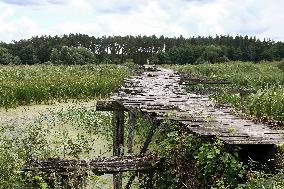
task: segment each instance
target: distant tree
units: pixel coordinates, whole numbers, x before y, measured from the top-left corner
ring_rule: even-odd
[[[170,61],[168,53],[162,51],[158,51],[160,52],[157,52],[154,56],[150,57],[150,60],[151,64],[165,64],[170,63]]]
[[[272,46],[270,48],[266,48],[261,54],[262,55],[260,55],[263,60],[266,60],[271,61],[275,59],[277,59],[277,49]]]
[[[20,58],[9,53],[8,49],[1,47],[0,48],[0,64],[4,65],[13,64],[17,64],[15,65],[21,64],[21,62]]]
[[[70,47],[64,46],[58,50],[57,48],[52,49],[50,60],[53,64],[63,64],[70,65],[77,64],[81,65],[86,64],[93,64],[98,62],[94,53],[90,50],[84,47]]]
[[[209,46],[206,46],[199,60],[199,61],[203,60],[204,62],[215,63],[228,61],[228,59],[225,54],[221,47],[219,46],[211,45],[207,45]]]
[[[11,54],[20,58],[23,64],[33,64],[42,63],[51,60],[52,49],[56,48],[59,54],[63,47],[62,56],[65,50],[63,46],[75,48],[83,48],[90,49],[97,59],[101,62],[107,61],[121,63],[128,59],[133,59],[135,63],[144,64],[147,59],[154,60],[158,63],[165,63],[167,58],[173,63],[184,64],[192,64],[204,61],[213,62],[221,62],[228,59],[236,61],[251,61],[258,62],[262,60],[281,60],[284,56],[284,42],[277,42],[267,39],[262,41],[253,37],[236,35],[235,37],[230,36],[220,35],[204,37],[201,36],[186,38],[182,36],[176,37],[156,37],[155,35],[149,36],[107,36],[97,37],[80,34],[71,34],[60,36],[36,36],[26,40],[14,41],[8,44],[0,42],[0,46],[8,49]],[[75,62],[80,64],[84,64],[84,58],[75,59],[71,57],[67,62]],[[75,50],[68,49],[68,52],[77,53],[79,58],[82,53]],[[67,54],[64,60],[68,59]]]
[[[60,59],[60,57],[59,52],[57,48],[53,48],[51,52],[50,59],[51,62],[55,64],[63,64]]]
[[[201,46],[181,46],[179,47],[175,47],[169,50],[169,55],[171,62],[175,63],[184,64],[194,64],[199,57],[200,57],[203,50],[203,47]]]

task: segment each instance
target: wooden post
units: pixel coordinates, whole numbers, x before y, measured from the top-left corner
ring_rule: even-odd
[[[124,112],[122,111],[114,111],[113,114],[113,155],[116,156],[123,156],[124,154]],[[114,174],[113,175],[113,188],[116,189],[121,189],[122,187],[122,173],[116,173]]]
[[[133,131],[135,127],[136,122],[136,118],[135,114],[134,114],[130,112],[129,113],[129,120],[128,124],[129,122],[128,137],[128,142],[127,140],[128,146],[128,151],[129,155],[131,153],[133,153],[133,140],[134,134],[133,136]]]

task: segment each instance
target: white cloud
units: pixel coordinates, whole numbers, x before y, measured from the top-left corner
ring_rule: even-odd
[[[91,10],[91,4],[86,0],[73,0],[69,1],[69,6],[79,9],[87,10]]]
[[[15,40],[26,39],[39,34],[49,33],[53,33],[47,30],[45,31],[40,30],[35,22],[24,16],[19,19],[8,22],[4,20],[0,20],[0,23],[2,27],[0,29],[0,36],[2,36],[1,40],[8,42]]]
[[[56,5],[63,4],[67,4],[68,2],[68,0],[40,0],[42,1],[34,0],[0,0],[0,2],[5,2],[3,3],[10,4],[20,6],[39,6],[51,4],[58,4]]]
[[[45,0],[41,2],[43,8],[17,6],[0,2],[0,40],[8,41],[12,39],[18,39],[30,37],[34,35],[53,34],[83,33],[96,36],[107,35],[159,35],[176,36],[183,35],[187,37],[189,36],[225,34],[236,35],[238,34],[256,36],[260,38],[271,38],[277,40],[284,40],[284,27],[282,23],[284,19],[284,13],[281,8],[284,7],[284,1],[272,0],[179,0],[172,1],[156,0],[106,0],[102,1],[98,0]],[[41,21],[37,16],[42,14],[49,15],[52,20],[51,24],[44,26],[44,20]],[[28,0],[14,0],[9,2],[19,3],[24,2],[32,4],[40,1]],[[21,10],[27,11],[29,8],[35,16],[21,14]],[[1,0],[7,2],[9,0]]]
[[[52,31],[44,30],[39,28],[36,22],[25,16],[22,16],[16,19],[12,19],[15,13],[15,9],[14,8],[9,6],[2,3],[0,3],[0,38],[1,36],[0,41],[10,42],[10,41],[14,40],[18,40],[32,37],[33,36],[46,33],[51,35]]]

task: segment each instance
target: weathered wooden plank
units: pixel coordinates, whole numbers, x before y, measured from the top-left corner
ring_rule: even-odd
[[[87,160],[69,160],[57,158],[51,158],[43,160],[31,160],[27,166],[26,170],[34,171],[35,170],[40,171],[45,173],[68,174],[76,172],[82,172],[90,170],[97,174],[110,174],[129,171],[143,171],[157,169],[160,162],[160,158],[151,156],[141,156],[137,155],[135,156],[124,156],[102,157],[94,158]]]
[[[117,101],[110,100],[106,100],[104,101],[97,101],[96,104],[96,110],[99,111],[127,111],[127,110],[124,106],[120,105]]]
[[[232,82],[227,80],[214,80],[206,78],[201,78],[193,77],[192,75],[182,74],[180,78],[180,84],[192,85],[201,84],[232,84]]]
[[[227,141],[228,140],[224,141],[226,143],[232,145],[271,145],[271,146],[283,144],[280,141],[276,140],[229,140]]]
[[[258,123],[248,120],[240,113],[234,112],[232,108],[228,106],[217,106],[205,95],[191,93],[187,93],[180,84],[181,78],[176,72],[166,69],[160,69],[151,73],[147,72],[143,73],[126,84],[131,89],[135,88],[135,89],[139,90],[139,94],[117,94],[117,98],[113,98],[121,104],[127,106],[128,111],[133,111],[136,115],[140,114],[147,118],[147,120],[161,120],[165,119],[170,120],[186,125],[191,131],[200,135],[211,136],[216,137],[221,136],[223,141],[233,144],[249,143],[253,144],[254,141],[256,145],[268,143],[284,143],[283,135],[278,132],[280,131],[275,132],[264,124]],[[222,83],[227,84],[227,81],[215,81],[204,78],[190,78],[192,83],[200,83],[217,84]],[[253,91],[250,90],[233,90],[230,92],[237,92],[245,95]],[[235,142],[232,137],[233,137],[240,142]],[[246,140],[242,138],[248,138],[252,140]]]

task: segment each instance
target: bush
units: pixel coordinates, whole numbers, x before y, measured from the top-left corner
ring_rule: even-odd
[[[88,49],[83,47],[79,47],[79,48],[63,46],[61,49],[52,48],[51,57],[50,59],[53,64],[76,65],[93,64],[94,64],[98,62],[95,55],[92,51]]]
[[[15,64],[16,65],[21,64],[21,61],[19,57],[18,56],[14,56],[8,52],[8,49],[1,47],[0,48],[0,64],[5,65],[11,64]]]
[[[256,173],[256,178],[253,178],[245,184],[241,185],[239,185],[237,189],[275,189],[283,189],[284,187],[284,175],[283,171],[282,171],[277,174],[272,176],[266,175],[265,174],[263,175],[260,173]]]
[[[155,179],[156,183],[156,188],[162,189],[175,188],[190,188],[194,189],[201,188],[205,189],[214,188],[235,188],[245,175],[245,166],[239,160],[237,149],[227,149],[222,142],[218,139],[214,141],[207,141],[187,132],[185,129],[183,131],[180,127],[169,124],[164,124],[162,127],[158,137],[159,147],[159,155],[165,158],[165,162],[164,164],[166,168],[159,173]]]
[[[169,50],[169,58],[171,62],[181,64],[194,64],[196,61],[201,55],[204,48],[203,46],[183,46],[181,47],[175,47]]]
[[[280,70],[284,71],[284,59],[282,59],[277,65],[277,66]]]
[[[169,63],[170,60],[169,57],[168,53],[162,51],[158,51],[160,52],[157,52],[154,56],[150,57],[150,63],[155,64],[164,64]]]
[[[16,128],[5,126],[0,126],[0,131],[1,135],[0,140],[0,151],[1,149],[0,158],[0,189],[13,188],[44,188],[45,183],[40,179],[42,178],[35,174],[28,172],[23,171],[24,168],[29,160],[34,157],[43,158],[48,157],[50,153],[49,149],[50,147],[45,139],[49,132],[40,125],[30,125],[25,128],[14,127]]]
[[[224,53],[224,51],[220,46],[210,45],[205,47],[204,51],[201,56],[199,62],[202,62],[201,60],[203,60],[203,62],[207,62],[212,63],[217,63],[229,61],[229,60]]]

